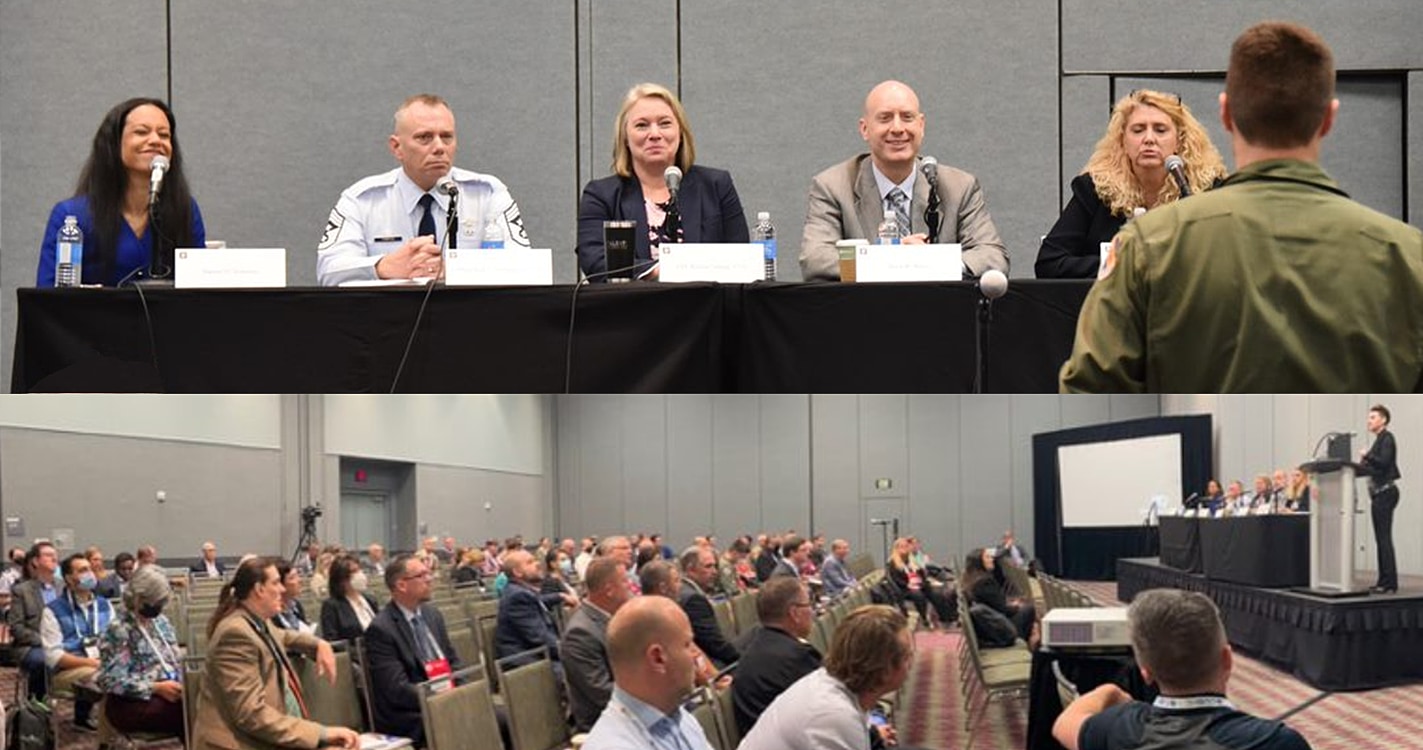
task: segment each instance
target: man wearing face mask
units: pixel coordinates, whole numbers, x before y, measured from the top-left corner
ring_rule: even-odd
[[[531,247],[520,212],[507,187],[496,177],[453,167],[457,146],[453,111],[442,97],[420,93],[407,99],[394,114],[394,131],[388,138],[389,151],[401,165],[388,172],[363,179],[343,192],[329,217],[318,248],[317,273],[319,284],[329,287],[343,282],[382,279],[436,278],[442,273],[442,247],[479,248],[490,224],[506,247]],[[436,185],[447,174],[458,190],[456,208],[459,224],[454,238],[445,237],[451,197]]]
[[[73,554],[60,565],[66,589],[49,604],[42,616],[40,632],[47,666],[52,673],[52,684],[57,691],[75,693],[74,727],[81,730],[98,731],[99,725],[92,715],[95,700],[83,690],[75,690],[76,686],[91,687],[99,666],[99,640],[114,615],[108,600],[93,595],[98,582],[84,554]]]

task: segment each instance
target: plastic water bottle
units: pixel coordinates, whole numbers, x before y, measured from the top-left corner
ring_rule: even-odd
[[[882,221],[877,230],[878,244],[883,244],[897,245],[901,243],[902,232],[897,219],[896,213],[892,210],[886,210]]]
[[[776,262],[777,252],[777,243],[774,226],[771,221],[769,212],[762,211],[757,213],[757,221],[752,234],[753,241],[763,245],[765,264],[765,272],[764,279],[770,281],[776,280],[777,276]]]
[[[481,236],[480,249],[500,249],[504,248],[504,236],[495,219],[490,219],[484,227]]]
[[[82,283],[83,235],[77,224],[77,217],[70,215],[65,218],[64,223],[59,232],[56,248],[55,287],[75,287]]]

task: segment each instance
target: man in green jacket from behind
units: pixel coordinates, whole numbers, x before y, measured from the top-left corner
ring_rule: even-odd
[[[1114,240],[1104,275],[1089,293],[1080,313],[1073,353],[1060,371],[1061,391],[1206,392],[1394,392],[1418,390],[1423,372],[1423,232],[1352,201],[1318,165],[1321,141],[1332,129],[1338,108],[1333,57],[1326,43],[1310,29],[1290,23],[1266,22],[1247,29],[1234,43],[1220,105],[1222,122],[1231,135],[1237,170],[1218,189],[1155,209],[1127,224]]]

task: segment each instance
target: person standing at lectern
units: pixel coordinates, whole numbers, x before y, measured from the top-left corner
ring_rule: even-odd
[[[1377,545],[1378,563],[1378,580],[1372,591],[1378,593],[1395,593],[1398,587],[1395,553],[1392,537],[1393,515],[1399,500],[1399,491],[1395,483],[1401,476],[1396,463],[1396,445],[1393,435],[1387,428],[1391,420],[1390,412],[1385,406],[1377,404],[1370,408],[1367,421],[1368,431],[1375,435],[1375,441],[1368,451],[1361,453],[1361,472],[1369,478],[1369,492],[1371,500],[1371,517]]]

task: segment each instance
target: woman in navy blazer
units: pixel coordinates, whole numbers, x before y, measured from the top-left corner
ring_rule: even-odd
[[[616,121],[613,157],[613,175],[590,182],[583,191],[580,208],[577,252],[581,271],[588,277],[606,271],[602,223],[606,220],[636,220],[635,261],[656,261],[662,242],[749,242],[749,233],[740,201],[728,171],[693,165],[696,152],[684,109],[675,95],[665,87],[646,82],[633,87],[625,97]],[[666,168],[676,165],[684,173],[678,198],[681,230],[669,238],[664,222],[670,195],[664,176]],[[645,276],[656,279],[657,271],[654,265]],[[637,276],[647,271],[640,267]]]

